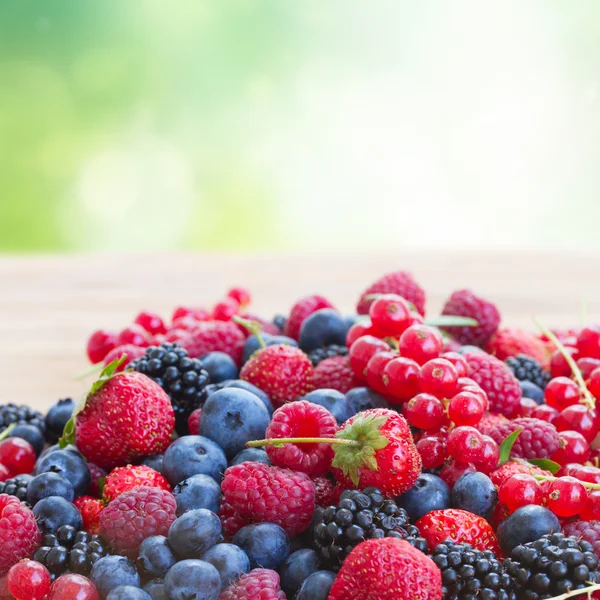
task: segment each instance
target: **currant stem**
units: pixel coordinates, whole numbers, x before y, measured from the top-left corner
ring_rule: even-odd
[[[16,425],[15,423],[11,423],[1,434],[0,432],[0,441],[1,441],[9,437],[10,434],[15,427]]]
[[[542,481],[555,481],[559,479],[559,478],[553,476],[535,475],[534,473],[533,477],[537,480]],[[589,482],[583,481],[579,481],[585,487],[592,490],[600,490],[600,484],[596,484]]]
[[[308,437],[306,438],[271,438],[267,439],[250,441],[246,443],[246,447],[260,447],[267,446],[274,447],[289,443],[304,443],[311,444],[326,443],[334,445],[361,446],[361,443],[357,441],[340,438],[312,438]]]
[[[600,584],[595,584],[585,588],[581,589],[572,591],[555,597],[550,598],[549,600],[564,600],[578,596],[582,596],[583,594],[587,594],[588,599],[592,599],[592,592],[599,591],[600,589]]]
[[[232,318],[233,321],[246,329],[257,338],[261,348],[265,348],[266,345],[260,334],[261,328],[261,324],[255,321],[253,321],[234,315]]]
[[[582,404],[584,404],[590,408],[595,408],[596,400],[587,388],[580,369],[571,355],[564,346],[550,330],[535,318],[534,321],[540,330],[557,348],[571,369],[575,380],[578,385],[580,392],[583,396]]]

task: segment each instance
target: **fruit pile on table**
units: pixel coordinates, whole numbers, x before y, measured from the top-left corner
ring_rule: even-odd
[[[98,370],[84,399],[60,399],[45,416],[22,404],[0,405],[0,600],[532,600],[600,597],[600,419],[595,404],[600,395],[600,326],[590,325],[558,331],[536,321],[529,332],[505,326],[496,305],[466,289],[452,292],[440,315],[425,315],[425,292],[410,274],[401,271],[378,278],[358,299],[355,315],[343,316],[328,299],[314,294],[297,300],[289,313],[266,321],[249,311],[250,294],[236,287],[211,309],[177,306],[169,321],[144,310],[120,333],[99,329],[88,338],[87,355]]]

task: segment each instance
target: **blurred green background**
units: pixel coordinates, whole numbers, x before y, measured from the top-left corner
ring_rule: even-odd
[[[0,251],[71,251],[180,249],[250,250],[281,249],[365,249],[424,246],[600,248],[600,168],[600,3],[596,0],[489,0],[385,0],[370,2],[301,0],[2,0],[0,7]]]

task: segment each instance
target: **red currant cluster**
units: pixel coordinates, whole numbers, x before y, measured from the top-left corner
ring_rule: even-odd
[[[487,395],[476,382],[467,377],[468,367],[465,357],[455,352],[446,352],[443,337],[436,328],[425,325],[420,314],[412,310],[406,300],[394,294],[385,294],[378,297],[371,305],[369,313],[371,322],[356,324],[348,334],[350,364],[356,376],[384,396],[392,404],[402,406],[402,411],[411,425],[423,431],[418,436],[417,446],[425,468],[438,468],[444,466],[441,476],[453,481],[468,470],[490,471],[497,465],[499,449],[495,441],[474,428],[480,421],[488,408]]]

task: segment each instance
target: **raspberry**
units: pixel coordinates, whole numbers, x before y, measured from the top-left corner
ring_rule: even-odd
[[[100,525],[99,516],[104,508],[104,503],[99,499],[88,496],[81,496],[72,501],[81,514],[83,521],[83,527],[85,531],[92,535],[96,535],[100,533]]]
[[[103,492],[104,500],[108,503],[112,501],[123,493],[137,487],[146,486],[171,491],[171,486],[165,477],[153,469],[145,465],[128,466],[115,468],[105,479]]]
[[[567,536],[572,536],[580,540],[584,540],[591,544],[596,555],[596,556],[600,558],[600,521],[577,521],[568,523],[563,526],[563,533]]]
[[[124,493],[106,507],[100,515],[101,535],[118,551],[127,552],[136,550],[142,541],[149,536],[158,535],[167,536],[171,524],[176,520],[176,501],[172,494],[166,490],[147,487],[138,487]]]
[[[313,482],[315,486],[315,502],[317,506],[325,507],[338,504],[340,494],[342,493],[344,488],[327,477],[326,476],[314,477]]]
[[[398,271],[384,275],[373,283],[362,293],[357,306],[357,312],[360,314],[368,314],[373,299],[366,299],[367,296],[374,294],[396,294],[413,304],[421,315],[425,315],[425,291],[414,279],[410,273],[403,271]]]
[[[334,308],[332,304],[324,297],[316,295],[307,296],[298,300],[291,309],[290,314],[287,320],[284,331],[285,335],[293,339],[298,340],[302,323],[310,315],[318,310],[326,308]]]
[[[241,576],[237,581],[226,588],[220,595],[219,600],[286,600],[286,594],[280,589],[280,579],[277,572],[269,569],[257,568]]]
[[[498,488],[515,474],[525,474],[551,476],[551,473],[532,465],[528,466],[514,462],[507,462],[490,473],[489,476],[493,484]]]
[[[41,535],[32,511],[20,502],[16,497],[5,494],[0,494],[0,575],[4,574],[21,559],[29,557],[39,547],[41,540]]]
[[[240,516],[234,507],[224,500],[220,506],[218,514],[221,520],[224,532],[228,533],[232,536],[243,527],[250,523],[244,517]]]
[[[519,382],[508,367],[498,359],[482,352],[474,352],[465,354],[469,367],[469,377],[475,381],[487,394],[490,412],[500,413],[508,417],[512,416],[520,406],[521,394],[521,388]]]
[[[315,508],[315,486],[306,474],[253,462],[247,462],[229,468],[225,473],[222,485],[224,500],[239,517],[247,524],[258,522],[266,522],[278,524],[291,536],[305,531],[310,523]],[[232,530],[233,521],[225,519],[223,523],[225,532],[233,536],[237,530]]]
[[[529,459],[530,458],[550,458],[559,447],[560,443],[559,435],[554,425],[542,420],[533,418],[519,418],[512,421],[498,425],[489,432],[490,437],[494,439],[499,446],[508,435],[521,428],[521,432],[512,446],[511,454],[516,457]]]
[[[182,336],[179,342],[182,347],[186,349],[191,358],[198,358],[210,352],[219,351],[229,354],[237,364],[241,363],[243,348],[245,337],[236,323],[229,321],[202,321],[198,323],[197,327],[187,334]]]
[[[509,421],[504,415],[496,413],[486,412],[479,423],[475,426],[481,433],[485,435],[489,435],[489,431],[498,425]]]
[[[514,328],[504,328],[498,330],[496,334],[490,339],[486,349],[489,353],[504,361],[509,358],[517,356],[521,354],[532,358],[540,364],[545,369],[549,368],[551,352],[549,352],[545,343],[538,337],[528,332]]]
[[[442,315],[454,315],[474,318],[479,324],[475,327],[443,327],[443,329],[463,345],[473,345],[484,347],[497,330],[500,322],[500,313],[494,304],[476,295],[469,290],[464,289],[454,292],[446,302],[442,311]]]
[[[188,429],[190,435],[199,435],[199,426],[201,414],[201,408],[197,408],[189,415],[188,420]]]
[[[327,388],[337,390],[343,393],[347,393],[351,389],[360,385],[355,378],[354,373],[350,365],[350,359],[346,356],[338,356],[324,359],[320,362],[315,369],[313,381],[315,389],[323,389]]]

